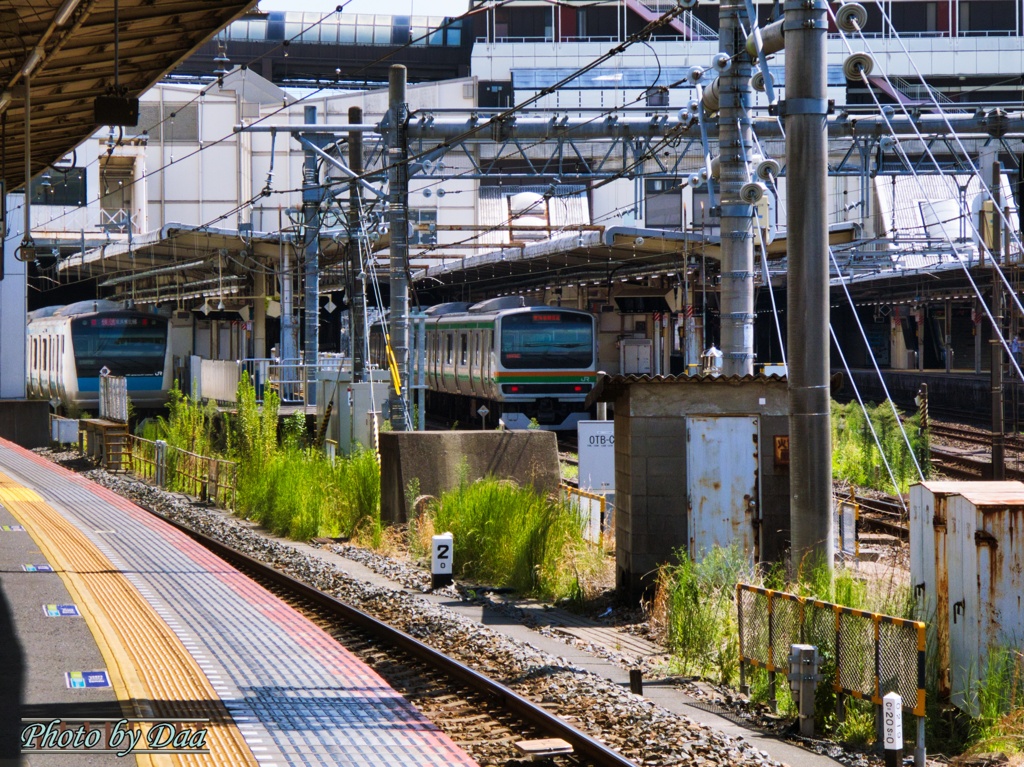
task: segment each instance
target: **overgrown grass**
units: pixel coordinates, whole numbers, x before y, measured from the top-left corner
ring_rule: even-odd
[[[489,478],[470,483],[465,481],[430,504],[424,516],[411,526],[413,548],[424,554],[433,531],[452,531],[455,540],[453,572],[460,577],[479,579],[488,583],[551,599],[579,596],[599,564],[600,553],[583,540],[583,521],[577,509],[559,500],[544,496],[531,487],[520,487],[509,481]]]
[[[679,673],[710,676],[713,672],[722,683],[733,684],[738,676],[738,648],[737,615],[734,595],[736,582],[749,580],[753,573],[746,556],[735,547],[725,549],[715,548],[699,561],[692,560],[684,550],[677,552],[678,563],[662,568],[659,575],[655,612],[664,625],[668,644],[674,656],[674,664]]]
[[[357,538],[372,545],[380,545],[381,539],[379,468],[374,454],[367,451],[356,452],[350,457],[333,463],[318,451],[292,447],[273,452],[255,472],[251,462],[240,463],[238,503],[238,512],[261,523],[276,533],[299,539],[321,536]]]
[[[880,451],[859,403],[853,401],[844,405],[833,402],[831,423],[833,455],[833,471],[835,478],[845,480],[857,486],[888,492],[894,492],[893,483],[882,459],[883,453],[890,466],[900,493],[906,492],[910,484],[919,480],[915,459],[927,478],[930,472],[928,460],[929,449],[927,432],[921,432],[919,415],[915,414],[902,422],[911,446],[909,450],[899,423],[888,402],[876,406],[869,403],[866,408],[881,447]]]
[[[968,734],[969,752],[993,752],[1020,753],[1024,748],[1024,654],[1018,648],[996,647],[989,651],[986,667],[978,688],[978,701],[979,717],[973,721]]]
[[[694,674],[732,685],[738,681],[738,637],[735,587],[740,581],[850,607],[902,617],[912,617],[913,602],[910,590],[892,571],[890,578],[873,579],[870,585],[850,570],[838,569],[833,573],[818,563],[808,562],[794,578],[780,566],[756,572],[742,553],[732,548],[712,550],[699,561],[692,560],[684,550],[676,554],[677,563],[661,568],[651,616],[662,626],[677,673]],[[828,680],[835,678],[834,621],[830,612],[809,616],[804,640],[820,647],[824,681],[816,694],[816,719],[820,731],[858,742],[874,738],[871,723],[855,705],[844,723],[835,721],[835,695]],[[767,702],[772,698],[767,671],[746,669],[753,701]],[[784,673],[777,674],[775,697],[779,712],[795,716],[795,709]]]

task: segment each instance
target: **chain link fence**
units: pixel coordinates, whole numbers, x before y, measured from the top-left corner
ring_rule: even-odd
[[[788,658],[791,644],[811,644],[816,646],[823,657],[834,660],[835,669],[831,682],[832,691],[881,705],[884,694],[895,692],[901,696],[904,707],[920,718],[925,715],[925,623],[856,609],[742,583],[737,585],[737,594],[741,685],[745,685],[745,666],[767,669],[769,673],[770,697],[775,700],[775,672],[789,673]]]

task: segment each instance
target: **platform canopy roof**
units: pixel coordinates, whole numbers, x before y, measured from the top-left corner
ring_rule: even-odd
[[[96,131],[93,103],[117,84],[128,96],[137,97],[231,21],[256,4],[254,0],[5,0],[0,6],[0,103],[5,102],[6,135],[0,148],[8,190],[16,189],[25,182],[25,77],[30,81],[31,176],[61,159]],[[115,75],[115,47],[118,64]]]

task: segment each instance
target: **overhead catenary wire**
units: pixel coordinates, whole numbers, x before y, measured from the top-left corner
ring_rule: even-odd
[[[983,293],[970,273],[968,266],[954,244],[949,234],[944,228],[940,228],[942,236],[946,240],[972,288],[984,313],[992,325],[994,336],[998,338],[1010,361],[1011,366],[1020,380],[1024,380],[1024,375],[1019,364],[1010,352],[1009,344],[998,323],[993,316],[984,298]],[[988,248],[981,233],[976,226],[970,211],[960,209],[971,231],[977,239],[980,248],[988,252],[993,268],[1008,292],[1011,300],[1016,306],[1018,310],[1024,313],[1024,307],[1009,282],[1004,272],[999,266],[998,261]],[[887,126],[892,133],[892,128],[887,111],[883,108],[871,82],[862,71],[862,77],[875,104]],[[933,206],[932,199],[926,194],[916,169],[911,166],[911,175],[918,186],[923,198],[929,206]],[[936,168],[941,171],[939,164],[927,144],[924,145],[925,152]],[[936,107],[955,137],[955,133],[940,104],[935,100]],[[982,182],[982,188],[986,190],[991,200],[995,199],[987,188],[969,157],[970,166]],[[893,149],[907,161],[902,145],[897,141]],[[849,50],[853,52],[845,33],[840,31],[843,40]],[[1009,227],[1000,210],[999,217],[1004,227]],[[1019,237],[1015,237],[1017,247],[1021,248]],[[862,41],[870,48],[862,32],[861,34]],[[918,138],[923,139],[922,135],[915,129]],[[960,141],[956,140],[966,154],[966,151]],[[906,107],[901,104],[901,108],[906,112]],[[958,204],[964,204],[958,200]]]

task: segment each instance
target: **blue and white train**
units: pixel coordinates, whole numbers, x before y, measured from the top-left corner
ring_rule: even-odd
[[[105,367],[108,374],[127,377],[128,397],[137,408],[159,407],[166,403],[173,376],[173,364],[168,336],[168,319],[159,315],[124,309],[112,301],[96,300],[40,309],[29,313],[27,327],[27,385],[29,398],[49,400],[53,399],[82,408],[94,408],[98,405],[100,376]]]

